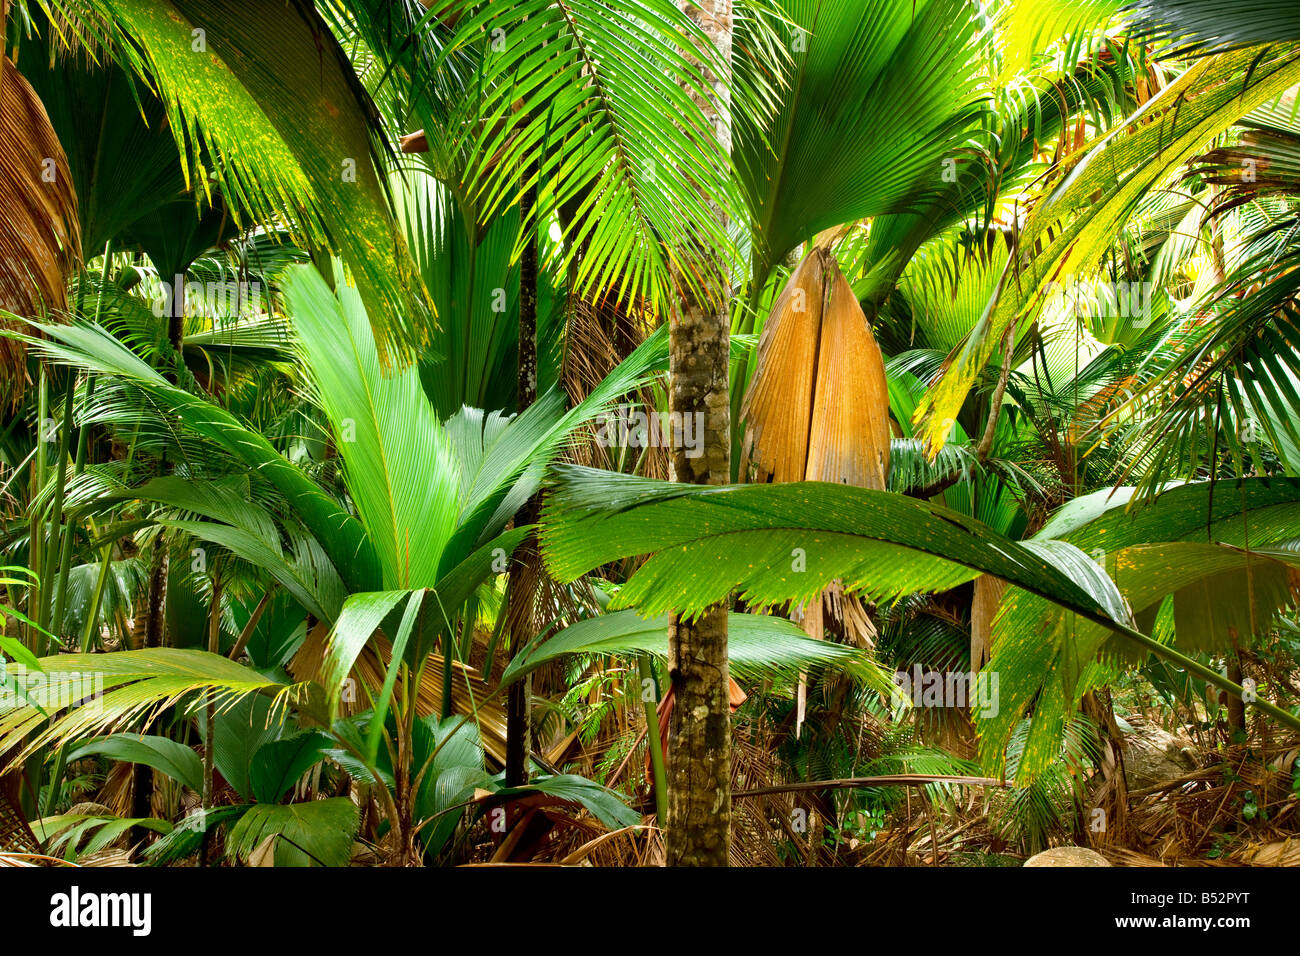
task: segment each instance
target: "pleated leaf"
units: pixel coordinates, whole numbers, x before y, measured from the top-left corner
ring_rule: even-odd
[[[755,223],[754,260],[756,281],[763,282],[771,268],[795,245],[839,223],[922,208],[943,189],[943,160],[957,156],[969,136],[980,66],[980,8],[965,0],[919,0],[915,3],[875,0],[847,3],[836,0],[781,0],[780,7],[790,21],[781,38],[792,60],[784,75],[776,115],[770,124],[755,125],[743,111],[736,115],[734,158]],[[752,45],[742,31],[735,44],[741,49]]]
[[[273,840],[276,865],[341,867],[347,865],[359,820],[358,808],[348,796],[285,805],[257,804],[249,808],[231,828],[227,837],[227,856],[246,864],[252,855],[267,839]]]
[[[346,473],[347,486],[381,565],[385,589],[433,586],[445,545],[455,531],[459,509],[456,465],[442,427],[421,386],[419,372],[414,366],[386,374],[359,293],[346,285],[333,292],[313,267],[303,266],[288,270],[282,286],[315,400],[326,411]]]
[[[1125,8],[1134,36],[1159,43],[1164,54],[1182,56],[1221,52],[1244,46],[1273,43],[1284,44],[1300,41],[1300,8],[1293,4],[1268,0],[1247,0],[1229,5],[1211,0],[1137,0]]]
[[[986,572],[1042,594],[1096,621],[1128,623],[1130,614],[1114,585],[1087,555],[1065,542],[1015,542],[956,512],[893,493],[815,482],[697,488],[616,475],[591,469],[559,466],[544,508],[542,549],[552,573],[565,582],[604,564],[631,556],[652,554],[620,591],[612,607],[636,607],[648,615],[674,610],[694,616],[734,591],[752,607],[808,600],[834,579],[842,579],[845,588],[884,602],[915,591],[944,591]]]
[[[839,669],[872,686],[887,688],[889,681],[860,650],[833,643],[809,639],[797,626],[783,618],[764,615],[732,613],[728,615],[728,653],[730,666],[735,674],[757,680],[765,678],[794,679],[801,671],[817,666]],[[524,648],[511,662],[502,676],[502,685],[511,683],[546,663],[573,654],[633,655],[644,652],[666,660],[668,619],[666,615],[647,619],[630,610],[610,612],[574,623],[553,636]]]
[[[305,526],[334,558],[339,573],[350,589],[367,590],[379,584],[379,568],[373,544],[367,539],[366,528],[282,455],[261,434],[242,425],[231,412],[171,384],[101,327],[84,324],[58,326],[36,325],[47,338],[29,341],[41,354],[54,361],[126,381],[144,391],[164,411],[176,417],[189,430],[214,443],[276,487]]]
[[[68,754],[67,759],[70,764],[91,755],[103,756],[112,760],[145,765],[162,772],[195,792],[203,792],[202,760],[192,748],[163,736],[123,733],[109,736],[83,744]]]

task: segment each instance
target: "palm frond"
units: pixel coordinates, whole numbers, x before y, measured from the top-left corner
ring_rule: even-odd
[[[1207,482],[1177,487],[1141,505],[1129,493],[1112,496],[1102,491],[1075,501],[1039,533],[1059,536],[1103,563],[1142,627],[1149,633],[1166,598],[1172,596],[1176,645],[1184,652],[1220,652],[1263,634],[1278,611],[1293,606],[1300,530],[1300,482],[1252,479],[1231,488]],[[982,755],[995,766],[1030,701],[1035,701],[1023,755],[1025,779],[1039,773],[1055,759],[1066,724],[1084,693],[1113,679],[1119,667],[1145,663],[1151,650],[1114,639],[1111,631],[1017,587],[1007,589],[994,627],[993,654],[989,667],[999,673],[1001,699],[1013,703],[979,722]]]
[[[1270,101],[1300,80],[1300,56],[1292,52],[1248,49],[1199,61],[1129,118],[1133,124],[1114,129],[1073,166],[1048,196],[1037,203],[1018,240],[1021,253],[1009,260],[998,289],[967,339],[950,354],[945,371],[917,411],[917,420],[932,451],[946,441],[948,427],[981,369],[993,354],[1009,326],[1040,305],[1054,278],[1087,274],[1153,185],[1193,156],[1211,138],[1258,105]]]
[[[147,81],[165,105],[167,120],[180,150],[186,185],[196,202],[218,186],[235,210],[243,210],[267,228],[290,224],[303,247],[337,248],[356,278],[386,357],[407,354],[426,337],[420,325],[424,300],[406,245],[394,221],[379,168],[387,159],[374,109],[341,48],[311,3],[293,2],[281,7],[241,7],[236,15],[218,0],[95,0],[90,4],[43,0],[43,5],[66,21],[97,20],[110,39],[109,53]]]
[[[655,613],[674,609],[696,615],[735,589],[751,607],[809,600],[834,578],[843,578],[845,588],[884,602],[916,590],[945,590],[974,578],[977,572],[989,573],[1045,594],[1105,624],[1122,627],[1129,618],[1121,596],[1088,557],[1070,546],[1013,543],[975,520],[940,507],[892,493],[817,482],[696,489],[573,467],[560,467],[544,509],[542,544],[549,568],[562,580],[570,580],[600,565],[632,555],[653,554],[622,589],[613,604]]]
[[[78,204],[66,156],[39,98],[6,55],[0,54],[0,303],[0,311],[30,316],[66,307],[66,282],[81,259]],[[0,359],[0,382],[7,387],[21,365],[22,348],[10,338]]]
[[[880,602],[916,592],[948,590],[985,572],[1080,617],[1101,632],[1165,658],[1234,694],[1244,694],[1242,688],[1209,668],[1138,631],[1122,592],[1094,559],[1070,541],[1037,539],[1017,543],[956,512],[887,492],[811,482],[781,485],[691,488],[572,467],[559,468],[543,516],[542,549],[552,573],[564,581],[624,556],[652,554],[614,598],[613,608],[634,606],[648,614],[675,609],[686,615],[698,614],[735,591],[751,607],[808,601],[833,579]],[[1300,718],[1258,698],[1252,704],[1288,726],[1300,727]]]
[[[980,62],[981,15],[976,5],[960,0],[932,0],[904,6],[885,0],[851,4],[811,0],[782,0],[781,6],[791,22],[778,28],[793,60],[781,85],[788,88],[770,125],[761,126],[742,114],[737,114],[733,155],[755,223],[754,280],[761,285],[772,267],[794,246],[823,230],[858,219],[921,209],[944,186],[943,160],[962,153],[975,116]]]
[[[1266,44],[1286,44],[1300,41],[1300,13],[1293,4],[1268,0],[1256,0],[1228,7],[1205,0],[1137,0],[1123,8],[1135,38],[1158,44],[1162,54],[1171,57],[1207,55],[1245,47]]]
[[[250,695],[267,694],[282,705],[299,696],[304,686],[283,683],[221,657],[206,652],[173,648],[152,648],[108,654],[69,654],[39,659],[41,670],[10,674],[16,685],[0,707],[0,743],[25,757],[47,747],[59,747],[88,737],[112,734],[133,726],[144,729],[168,707],[186,701],[194,703],[210,698],[220,710]]]
[[[382,567],[385,588],[432,586],[445,545],[455,531],[458,508],[457,468],[442,427],[422,389],[418,368],[412,367],[386,375],[359,293],[343,286],[334,294],[314,268],[304,266],[290,271],[282,283],[314,399],[327,413],[347,476],[347,486]]]
[[[449,82],[430,77],[449,70],[464,71],[465,91],[453,116],[441,116],[435,128],[450,141],[439,148],[456,164],[446,172],[448,185],[466,195],[483,223],[514,203],[535,168],[541,218],[567,206],[572,212],[566,242],[566,262],[576,263],[576,294],[594,299],[609,292],[628,304],[642,302],[657,313],[673,299],[678,278],[691,282],[699,250],[734,251],[735,244],[710,210],[710,202],[743,221],[743,207],[729,174],[729,162],[700,103],[725,114],[730,85],[715,90],[708,77],[729,77],[728,65],[700,28],[670,0],[632,0],[612,6],[599,0],[521,0],[484,7],[470,0],[435,0],[420,26],[425,33],[453,23],[434,59],[415,74],[434,89],[445,89]]]
[[[863,683],[889,694],[890,680],[862,651],[842,645],[808,638],[800,628],[782,617],[733,613],[728,615],[728,657],[734,674],[756,680],[771,678],[797,681],[799,673],[811,667],[825,667],[845,671]],[[668,616],[645,619],[632,609],[605,613],[572,624],[554,635],[538,641],[517,653],[501,677],[502,685],[512,683],[546,663],[569,655],[586,654],[634,655],[645,652],[665,660],[668,649]]]
[[[335,558],[341,578],[354,590],[369,590],[381,579],[380,566],[366,528],[273,447],[263,435],[245,426],[231,413],[172,384],[98,326],[84,325],[36,326],[47,338],[26,340],[49,359],[126,382],[146,393],[159,409],[183,422],[185,429],[221,447],[228,455],[273,484],[326,551]]]

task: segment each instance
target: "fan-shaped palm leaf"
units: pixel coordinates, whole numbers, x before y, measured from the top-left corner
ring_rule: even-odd
[[[980,10],[964,0],[934,0],[902,5],[886,0],[854,4],[817,0],[782,0],[781,7],[792,23],[782,27],[787,48],[794,51],[775,118],[767,129],[743,113],[736,115],[734,158],[754,220],[753,281],[761,286],[772,268],[792,247],[826,229],[853,220],[918,209],[943,188],[943,159],[955,156],[966,143],[974,113],[980,63]],[[749,43],[742,31],[737,46]]]

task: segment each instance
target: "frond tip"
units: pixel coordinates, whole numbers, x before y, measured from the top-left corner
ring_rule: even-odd
[[[172,648],[153,648],[107,654],[71,654],[40,658],[40,671],[9,666],[0,693],[0,750],[16,749],[15,764],[46,747],[58,747],[89,736],[101,736],[128,729],[142,730],[165,709],[188,699],[191,707],[212,701],[223,711],[250,694],[269,694],[275,698],[271,713],[308,700],[307,687],[273,680],[250,668],[203,651]]]

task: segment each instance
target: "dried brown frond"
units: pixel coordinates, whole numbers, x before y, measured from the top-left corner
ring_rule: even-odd
[[[66,308],[66,282],[81,260],[81,241],[76,196],[66,157],[39,97],[7,56],[0,56],[0,310],[26,317]],[[24,378],[24,350],[20,342],[0,338],[0,384],[14,401],[17,397],[15,386]],[[2,327],[13,328],[12,322],[4,322]]]
[[[773,306],[760,338],[755,370],[741,410],[745,425],[741,474],[753,482],[821,480],[883,490],[888,470],[890,437],[888,390],[882,357],[865,316],[833,254],[816,246],[804,257]]]
[[[892,433],[884,361],[861,306],[833,256],[825,244],[815,244],[793,272],[762,328],[753,375],[740,412],[745,424],[740,475],[752,483],[826,481],[879,490],[886,489]],[[790,612],[811,638],[822,639],[827,629],[826,611],[830,611],[831,627],[860,648],[872,646],[876,630],[865,608],[837,584],[823,592],[823,599]],[[801,730],[806,712],[807,681],[801,678],[797,691],[796,734]]]
[[[988,575],[982,575],[974,581],[970,627],[971,636],[970,651],[970,666],[973,671],[978,670],[988,661],[992,652],[992,627],[1006,587],[1005,581]]]
[[[611,294],[594,302],[575,297],[569,305],[565,348],[561,368],[561,384],[573,403],[581,401],[648,337],[654,328],[652,316],[639,310],[628,310]],[[597,425],[588,425],[570,444],[565,457],[570,463],[618,471],[633,470],[641,476],[659,479],[667,479],[670,449],[656,445],[643,449],[625,449],[603,446],[594,439]],[[656,409],[655,393],[647,387],[628,400],[648,413]]]
[[[1300,865],[1300,799],[1290,785],[1300,747],[1295,738],[1270,743],[1254,732],[1246,748],[1231,748],[1228,752],[1202,753],[1201,768],[1129,794],[1129,838],[1121,851],[1141,855],[1164,865]],[[1256,808],[1249,820],[1243,808],[1249,804]]]

